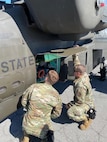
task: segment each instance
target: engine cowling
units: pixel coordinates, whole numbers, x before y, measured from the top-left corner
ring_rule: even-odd
[[[35,22],[39,28],[43,31],[48,33],[60,35],[58,36],[64,40],[69,40],[73,39],[74,40],[83,40],[89,38],[91,38],[93,35],[94,30],[101,21],[101,20],[103,13],[104,8],[104,3],[100,0],[57,0],[52,1],[48,0],[43,0],[45,1],[39,0],[25,0],[26,3],[29,9],[29,10],[33,17]],[[90,31],[92,31],[91,33],[90,35]]]

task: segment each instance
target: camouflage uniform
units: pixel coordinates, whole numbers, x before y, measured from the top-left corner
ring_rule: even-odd
[[[29,87],[24,93],[22,99],[22,103],[23,107],[27,109],[27,111],[24,116],[23,121],[23,125],[22,123],[23,128],[26,133],[37,137],[41,139],[44,139],[46,136],[48,130],[53,130],[51,123],[51,118],[58,118],[56,117],[60,116],[62,108],[62,102],[60,97],[57,91],[50,85],[46,83],[37,83],[39,84],[34,84]],[[29,103],[29,104],[26,103],[30,102]]]
[[[83,76],[79,78],[74,80],[74,86],[73,84],[74,93],[74,99],[73,103],[72,103],[70,108],[68,109],[67,113],[70,119],[74,119],[73,120],[78,122],[83,121],[85,120],[87,115],[87,111],[88,111],[90,107],[94,108],[94,104],[93,100],[92,89],[90,82],[90,80],[87,73],[83,74],[85,75],[81,75]],[[80,64],[80,62],[77,55],[76,55],[72,58],[74,58],[74,66],[78,64]]]

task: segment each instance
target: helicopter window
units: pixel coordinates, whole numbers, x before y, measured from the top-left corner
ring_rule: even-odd
[[[20,81],[17,81],[12,83],[12,87],[15,88],[19,87],[21,83]]]
[[[2,94],[6,92],[7,88],[8,87],[2,86],[4,87],[0,87],[0,94]]]

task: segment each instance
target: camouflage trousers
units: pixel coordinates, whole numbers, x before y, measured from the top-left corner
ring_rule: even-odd
[[[89,110],[89,106],[86,104],[78,105],[74,104],[67,110],[67,114],[69,118],[70,119],[71,119],[77,122],[80,122],[86,120],[87,116],[87,111]]]

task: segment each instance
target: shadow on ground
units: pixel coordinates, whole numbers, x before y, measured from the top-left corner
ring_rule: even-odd
[[[70,80],[68,80],[64,82],[58,81],[60,82],[58,82],[54,85],[52,86],[60,93],[58,94],[62,94],[65,89],[70,85],[73,85],[73,82]]]
[[[60,116],[60,117],[57,118],[52,120],[53,122],[62,124],[69,123],[73,123],[74,121],[69,119],[67,115],[67,111],[65,107],[65,104],[63,104],[62,112]]]
[[[103,81],[101,81],[99,76],[90,76],[92,88],[95,88],[96,91],[101,92],[107,94],[107,79]]]

